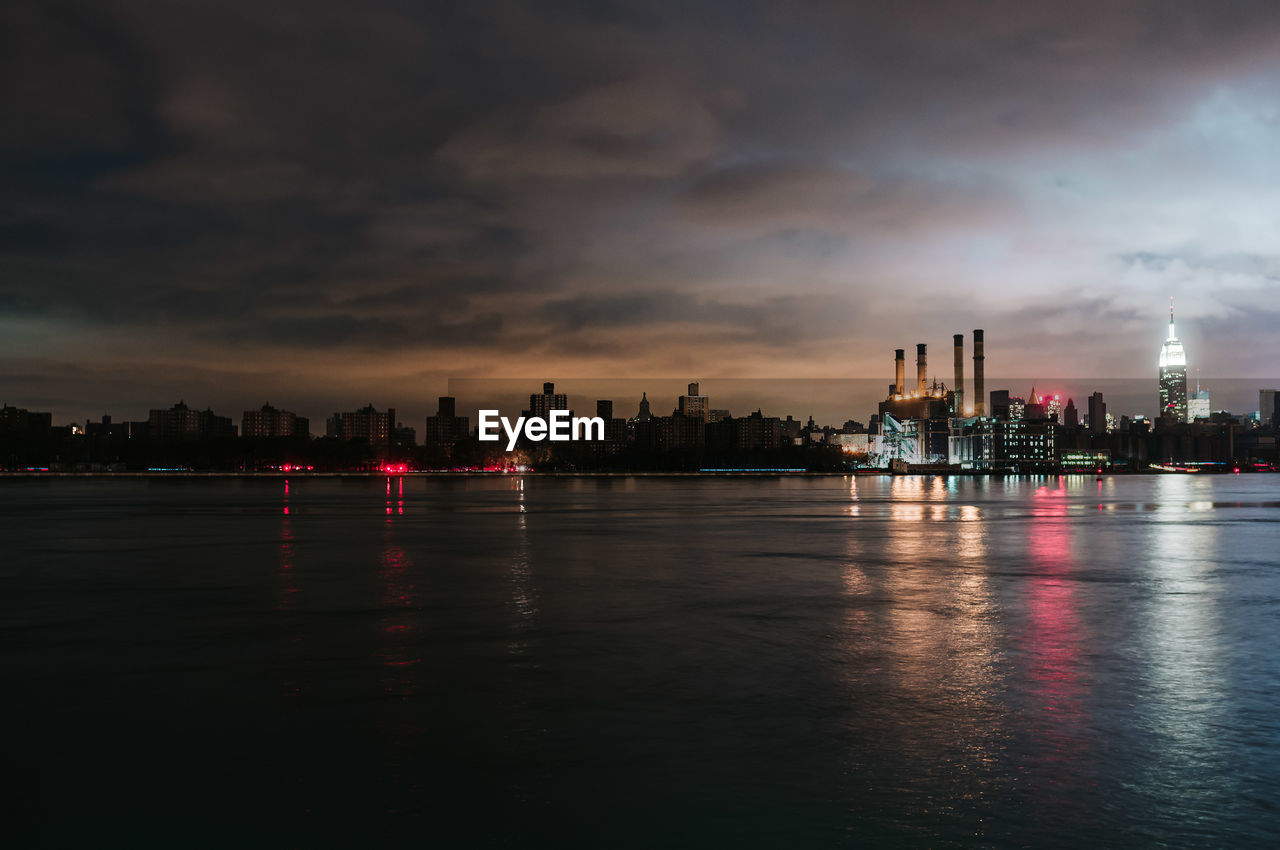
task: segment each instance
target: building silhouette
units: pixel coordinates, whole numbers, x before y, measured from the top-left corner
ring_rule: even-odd
[[[536,417],[547,418],[552,410],[569,410],[567,395],[562,393],[555,393],[554,382],[544,382],[542,394],[530,394],[529,407],[525,412],[526,417]]]
[[[260,409],[243,411],[240,433],[244,437],[264,438],[309,436],[309,420],[305,417],[299,417],[289,411],[277,409],[266,403]]]
[[[203,411],[192,410],[181,400],[170,409],[152,409],[149,413],[149,437],[154,440],[198,439],[236,436],[236,427],[230,417],[217,416],[210,408]]]
[[[372,449],[380,455],[385,456],[390,450],[396,423],[394,408],[390,408],[384,413],[379,413],[371,403],[358,411],[336,413],[327,420],[326,436],[346,441],[366,440]]]
[[[644,422],[650,420],[652,416],[650,408],[650,403],[647,398],[647,393],[642,393],[642,398],[639,404],[637,415],[634,418],[633,422]]]
[[[699,393],[699,384],[691,381],[688,385],[688,391],[686,395],[679,396],[677,410],[683,416],[703,422],[707,422],[709,410],[709,397]]]
[[[469,418],[465,416],[460,417],[456,415],[456,398],[448,396],[438,397],[438,409],[436,415],[426,417],[424,433],[424,445],[448,448],[467,437],[469,430]]]
[[[1073,399],[1069,397],[1063,411],[1063,416],[1062,420],[1064,427],[1074,429],[1078,427],[1079,423],[1079,416],[1077,408],[1075,407]]]
[[[1088,399],[1088,420],[1089,430],[1095,434],[1103,434],[1107,432],[1107,414],[1105,401],[1101,392],[1095,392]]]
[[[1280,409],[1277,405],[1277,389],[1260,389],[1259,394],[1259,418],[1262,425],[1280,425]]]

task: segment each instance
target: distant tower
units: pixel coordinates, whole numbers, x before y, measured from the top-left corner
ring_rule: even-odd
[[[1188,403],[1186,357],[1183,346],[1175,331],[1173,308],[1173,301],[1171,297],[1168,335],[1162,347],[1159,359],[1159,381],[1160,415],[1170,417],[1179,422],[1188,422]]]
[[[1200,387],[1199,374],[1199,368],[1197,370],[1196,390],[1190,394],[1188,402],[1188,421],[1194,422],[1199,419],[1209,419],[1211,415],[1211,401],[1209,391]]]
[[[974,372],[974,415],[981,417],[986,415],[985,405],[986,401],[984,379],[985,375],[984,368],[984,331],[976,328],[973,332],[974,346],[973,350]]]
[[[652,417],[650,410],[650,404],[647,398],[647,393],[642,393],[642,399],[639,404],[639,409],[634,421],[642,422],[649,421]]]
[[[1095,434],[1103,434],[1107,432],[1106,421],[1106,406],[1102,392],[1095,392],[1089,397],[1088,404],[1089,430]]]
[[[1063,411],[1063,425],[1073,429],[1078,427],[1079,421],[1078,411],[1074,404],[1073,399],[1069,397],[1066,405]]]
[[[956,333],[953,337],[954,362],[953,415],[959,417],[964,415],[964,376],[963,353],[964,336]]]

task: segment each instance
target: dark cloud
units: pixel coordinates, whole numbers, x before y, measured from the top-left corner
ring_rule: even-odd
[[[807,231],[871,235],[883,238],[887,233],[922,232],[936,227],[973,228],[980,218],[988,226],[999,216],[1013,213],[1014,204],[992,187],[979,187],[903,175],[872,175],[827,162],[763,161],[715,170],[694,184],[682,199],[682,207],[693,222],[768,231]]]
[[[904,337],[950,334],[954,324],[1002,327],[1007,357],[1048,370],[1068,358],[1119,375],[1127,358],[1149,359],[1145,342],[1123,342],[1115,327],[1138,332],[1150,307],[1175,289],[1206,332],[1227,332],[1255,348],[1223,365],[1250,368],[1280,354],[1254,310],[1280,265],[1263,220],[1280,195],[1265,118],[1252,104],[1273,102],[1280,74],[1280,10],[1272,3],[827,3],[350,3],[9,3],[1,13],[0,128],[0,326],[38,328],[0,341],[4,356],[48,363],[72,350],[243,373],[261,358],[291,358],[287,381],[327,386],[334,359],[348,358],[352,381],[388,386],[382,373],[446,375],[455,370],[564,369],[578,354],[621,374],[685,361],[704,373],[772,368],[879,371],[879,353]],[[81,411],[70,382],[56,408]],[[1206,130],[1204,103],[1225,96]]]

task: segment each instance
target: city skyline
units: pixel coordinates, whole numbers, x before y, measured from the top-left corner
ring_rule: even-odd
[[[955,327],[984,326],[1004,344],[991,352],[987,373],[1142,378],[1148,371],[1152,311],[1172,294],[1205,381],[1232,375],[1274,384],[1280,349],[1268,297],[1277,276],[1273,107],[1280,71],[1280,10],[1262,4],[1057,7],[797,4],[778,7],[705,4],[697,16],[635,4],[476,4],[449,10],[319,3],[297,12],[232,3],[207,11],[122,3],[102,3],[79,24],[27,4],[4,10],[10,30],[27,34],[10,58],[18,64],[0,156],[7,183],[0,248],[0,379],[5,397],[81,419],[110,399],[144,409],[158,398],[279,399],[281,387],[304,390],[287,404],[321,414],[310,398],[434,398],[452,376],[685,375],[694,362],[701,376],[880,378],[882,352],[904,338],[943,340]]]
[[[1202,392],[1198,366],[1195,393],[1188,388],[1188,353],[1175,329],[1173,302],[1170,298],[1168,330],[1160,348],[1157,383],[1158,400],[1149,407],[1143,399],[1148,378],[1066,378],[1059,376],[992,378],[986,388],[1016,396],[1026,385],[1034,395],[1036,381],[1060,406],[1075,395],[1095,392],[1101,384],[1110,391],[1112,408],[1128,416],[1158,418],[1164,410],[1171,386],[1182,400],[1175,417],[1186,422],[1191,397],[1200,399],[1198,409],[1205,415],[1209,387]],[[782,405],[781,415],[815,416],[828,424],[869,416],[863,409],[873,407],[879,399],[879,379],[846,379],[807,376],[765,379],[723,378],[702,379],[729,388],[736,414],[773,404]],[[638,378],[554,378],[558,381],[577,385],[581,403],[594,404],[594,397],[608,396],[622,408],[638,403],[650,389],[660,389],[651,401],[661,399],[663,390],[674,397],[680,393],[671,388],[687,379],[651,376]],[[524,388],[543,379],[540,378],[449,378],[442,394],[464,398],[463,409],[499,405],[509,410],[517,409],[515,400],[524,397]],[[1238,415],[1249,416],[1249,401],[1269,381],[1246,378],[1205,379],[1220,389],[1209,411],[1235,411]],[[963,334],[953,334],[956,375],[961,375],[966,414],[974,412],[973,396],[977,378],[974,342],[965,343]],[[929,343],[917,343],[916,377],[910,384],[916,391],[927,384],[951,389],[935,359],[930,367],[920,360]],[[403,424],[411,428],[437,411],[421,407],[432,403],[418,394],[409,396],[409,404],[399,408],[394,401],[407,395],[401,392],[387,405],[393,414],[398,409],[404,414]],[[330,431],[323,424],[339,400],[326,393],[322,412],[317,406],[319,396],[312,396],[302,405],[312,416],[300,418],[317,422],[316,436]],[[905,349],[897,349],[894,369],[898,395],[901,399]],[[219,398],[216,404],[201,402],[207,410],[219,405],[229,410],[241,406],[240,394]],[[97,422],[102,412],[60,418],[63,422]],[[108,403],[106,415],[128,420],[113,411],[120,406]],[[615,398],[617,386],[626,385],[632,389]],[[793,391],[796,386],[808,387],[808,402],[804,402],[805,391]],[[990,401],[987,391],[980,392],[984,406]],[[19,408],[24,406],[4,398],[3,402]],[[982,330],[973,331],[975,341],[982,335]],[[180,393],[179,404],[185,404],[186,394]],[[275,406],[264,401],[263,410]],[[814,388],[826,385],[822,392]]]
[[[0,617],[12,728],[12,846],[600,847],[1280,846],[1280,663],[1273,636],[1280,613],[1280,299],[1280,3],[1275,0],[762,0],[470,0],[18,1],[0,6],[0,473]]]

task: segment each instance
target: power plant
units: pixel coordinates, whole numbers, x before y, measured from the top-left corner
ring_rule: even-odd
[[[984,339],[982,329],[974,330],[974,403],[968,407],[964,404],[964,335],[959,333],[953,336],[954,370],[954,385],[949,388],[943,383],[928,377],[927,347],[925,343],[917,343],[916,380],[914,389],[907,393],[905,385],[905,349],[895,349],[895,382],[890,386],[887,398],[879,404],[879,413],[882,419],[887,414],[898,420],[925,420],[984,415],[985,409],[983,402],[984,383]]]
[[[976,329],[974,333],[974,389],[972,406],[965,406],[964,375],[964,334],[953,334],[953,386],[949,388],[942,382],[928,377],[927,347],[925,343],[917,343],[917,371],[915,387],[908,393],[905,386],[905,349],[895,349],[895,381],[890,386],[887,398],[877,406],[884,439],[898,458],[918,462],[930,457],[947,458],[952,425],[957,420],[972,420],[985,415],[984,392],[984,330]]]

